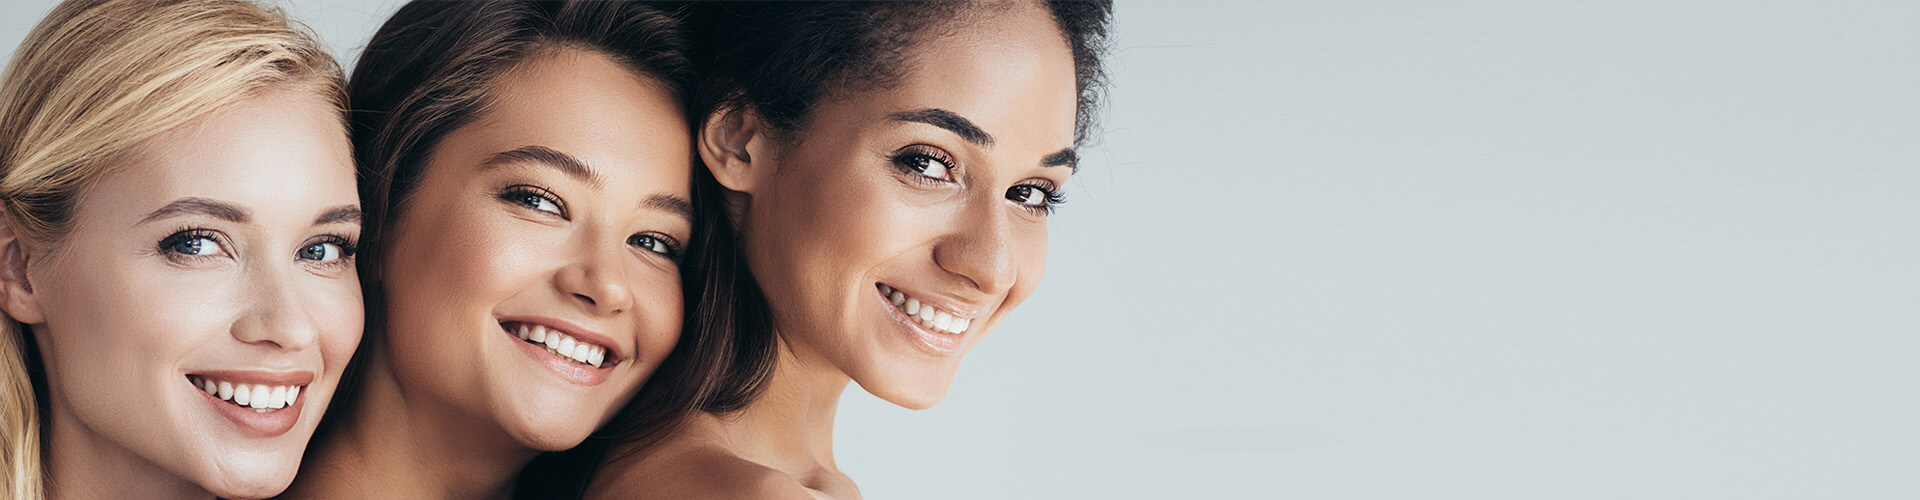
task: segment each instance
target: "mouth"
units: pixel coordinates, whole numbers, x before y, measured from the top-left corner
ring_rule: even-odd
[[[283,385],[250,383],[204,375],[187,375],[188,382],[208,395],[237,407],[259,413],[274,413],[293,405],[307,384],[287,384]]]
[[[902,291],[882,283],[876,283],[877,289],[884,299],[909,320],[935,333],[950,335],[961,335],[967,332],[971,325],[972,318],[941,309],[924,302]]]
[[[582,340],[558,328],[534,323],[509,321],[500,323],[501,327],[507,334],[515,337],[524,342],[543,349],[564,361],[576,365],[595,368],[609,368],[621,362],[617,356],[606,346]]]

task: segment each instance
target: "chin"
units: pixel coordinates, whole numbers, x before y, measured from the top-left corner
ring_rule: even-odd
[[[239,477],[229,477],[217,484],[201,483],[203,487],[218,497],[238,500],[267,498],[280,494],[290,485],[294,477],[291,467],[288,472],[243,470],[237,471],[226,471],[227,475]]]
[[[871,385],[855,380],[871,394],[897,406],[913,410],[925,410],[933,407],[943,400],[951,386],[952,375],[930,380],[905,380],[907,377],[892,377],[896,380],[878,382]]]

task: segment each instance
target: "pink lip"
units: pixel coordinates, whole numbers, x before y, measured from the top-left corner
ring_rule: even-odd
[[[626,358],[617,352],[617,344],[608,336],[594,332],[574,323],[554,318],[522,316],[497,317],[498,323],[522,323],[544,325],[550,330],[557,330],[576,339],[607,347],[607,358],[600,367],[579,364],[548,351],[545,347],[521,339],[512,332],[502,329],[502,333],[532,359],[563,379],[576,384],[587,386],[596,386],[609,378],[612,370]]]
[[[917,342],[915,343],[930,353],[937,355],[949,355],[958,351],[962,345],[966,334],[947,334],[934,332],[927,329],[911,319],[901,310],[892,304],[890,297],[880,295],[876,287],[876,296],[880,298],[880,303],[890,319],[907,330],[907,335]]]
[[[304,402],[312,392],[304,387],[299,396],[285,407],[271,412],[261,413],[240,406],[207,393],[189,380],[189,386],[220,414],[232,422],[247,435],[257,437],[273,437],[287,433],[295,426],[304,407]],[[188,375],[225,382],[245,384],[310,386],[314,378],[313,372],[281,372],[221,370],[194,372]]]

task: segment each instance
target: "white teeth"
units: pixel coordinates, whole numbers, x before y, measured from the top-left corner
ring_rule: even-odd
[[[290,385],[236,384],[226,381],[216,381],[198,376],[189,376],[190,381],[196,388],[210,395],[244,408],[248,408],[260,413],[267,413],[290,406],[297,398],[301,387]]]
[[[514,334],[524,340],[543,346],[551,353],[574,362],[599,367],[605,360],[605,347],[578,340],[557,330],[551,330],[542,325],[523,325],[514,328]]]
[[[878,285],[883,296],[910,319],[930,329],[946,333],[957,334],[966,332],[971,324],[971,319],[958,317],[951,313],[939,310],[930,304],[925,304],[899,290],[886,285]]]

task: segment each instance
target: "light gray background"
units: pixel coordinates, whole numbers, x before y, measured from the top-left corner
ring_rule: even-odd
[[[851,388],[840,413],[837,456],[869,498],[1726,499],[1920,499],[1920,231],[1920,164],[1920,3],[1863,1],[1405,1],[1121,2],[1105,125],[1053,226],[1049,274],[1039,293],[972,353],[951,395],[935,410],[904,411]],[[290,6],[348,60],[398,2],[303,2]],[[39,1],[3,0],[0,45],[11,49],[48,7]]]

